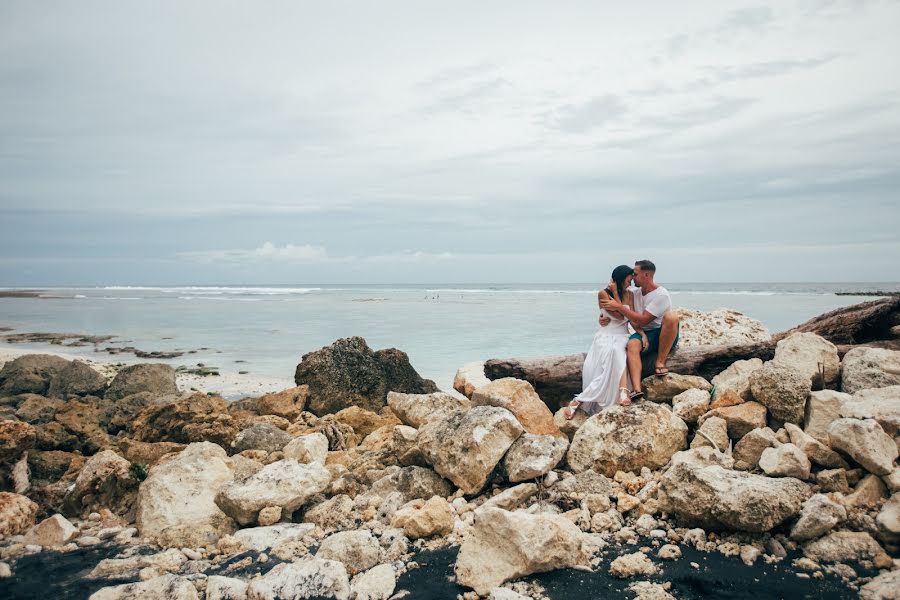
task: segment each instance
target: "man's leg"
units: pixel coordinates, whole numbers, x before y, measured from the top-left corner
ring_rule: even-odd
[[[642,341],[638,339],[629,339],[627,346],[627,366],[635,393],[641,392],[641,381],[642,363],[641,359]]]
[[[656,368],[663,368],[678,334],[679,321],[680,317],[675,311],[669,310],[663,316],[662,325],[660,329],[659,346],[656,364]]]

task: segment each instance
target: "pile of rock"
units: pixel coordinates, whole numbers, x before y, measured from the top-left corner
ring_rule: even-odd
[[[773,360],[737,362],[711,381],[674,374],[645,380],[646,401],[569,421],[551,412],[527,382],[510,378],[473,385],[468,398],[433,390],[397,352],[375,353],[355,339],[303,357],[295,389],[230,403],[212,395],[178,395],[163,368],[133,369],[104,389],[74,383],[60,374],[78,367],[29,358],[0,371],[0,461],[6,492],[0,492],[0,561],[49,548],[66,550],[112,541],[126,547],[119,556],[98,563],[90,577],[137,581],[100,590],[95,598],[257,598],[290,597],[389,598],[418,548],[459,545],[455,581],[482,596],[514,597],[507,581],[558,568],[602,569],[623,578],[657,574],[660,561],[680,559],[682,545],[739,556],[746,562],[779,560],[798,547],[805,556],[797,566],[856,578],[849,561],[885,571],[863,589],[873,595],[899,578],[891,556],[900,550],[900,470],[897,465],[900,391],[863,351],[840,362],[836,348],[818,337],[799,333],[780,342]],[[601,549],[640,543],[643,549],[605,561]],[[853,392],[825,389],[850,381]],[[355,364],[366,382],[353,380]],[[876,363],[890,366],[894,354]]]

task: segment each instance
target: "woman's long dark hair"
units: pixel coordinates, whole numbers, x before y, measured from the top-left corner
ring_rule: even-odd
[[[611,277],[616,284],[618,296],[621,301],[624,297],[624,281],[628,276],[633,274],[633,269],[626,265],[620,265],[613,270]]]

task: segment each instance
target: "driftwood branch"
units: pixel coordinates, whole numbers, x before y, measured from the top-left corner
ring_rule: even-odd
[[[842,357],[849,349],[860,345],[900,349],[900,341],[892,336],[891,327],[900,323],[900,296],[863,303],[835,310],[812,319],[790,330],[774,335],[770,341],[751,344],[679,347],[668,357],[667,366],[672,372],[690,375],[697,375],[710,379],[736,361],[757,358],[767,361],[773,358],[777,341],[795,332],[808,332],[815,333],[836,344]],[[565,404],[582,389],[581,373],[586,353],[526,359],[513,358],[488,360],[485,364],[485,375],[492,380],[508,376],[529,381],[544,401],[553,409]],[[655,356],[646,356],[644,360],[644,376],[649,375],[655,362]]]

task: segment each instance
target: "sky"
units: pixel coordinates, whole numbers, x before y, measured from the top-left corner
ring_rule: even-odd
[[[51,1],[1,0],[0,5],[0,286],[496,282],[604,282],[614,266],[648,257],[658,265],[657,280],[679,282],[802,281],[900,281],[900,1],[661,2],[409,2]]]

